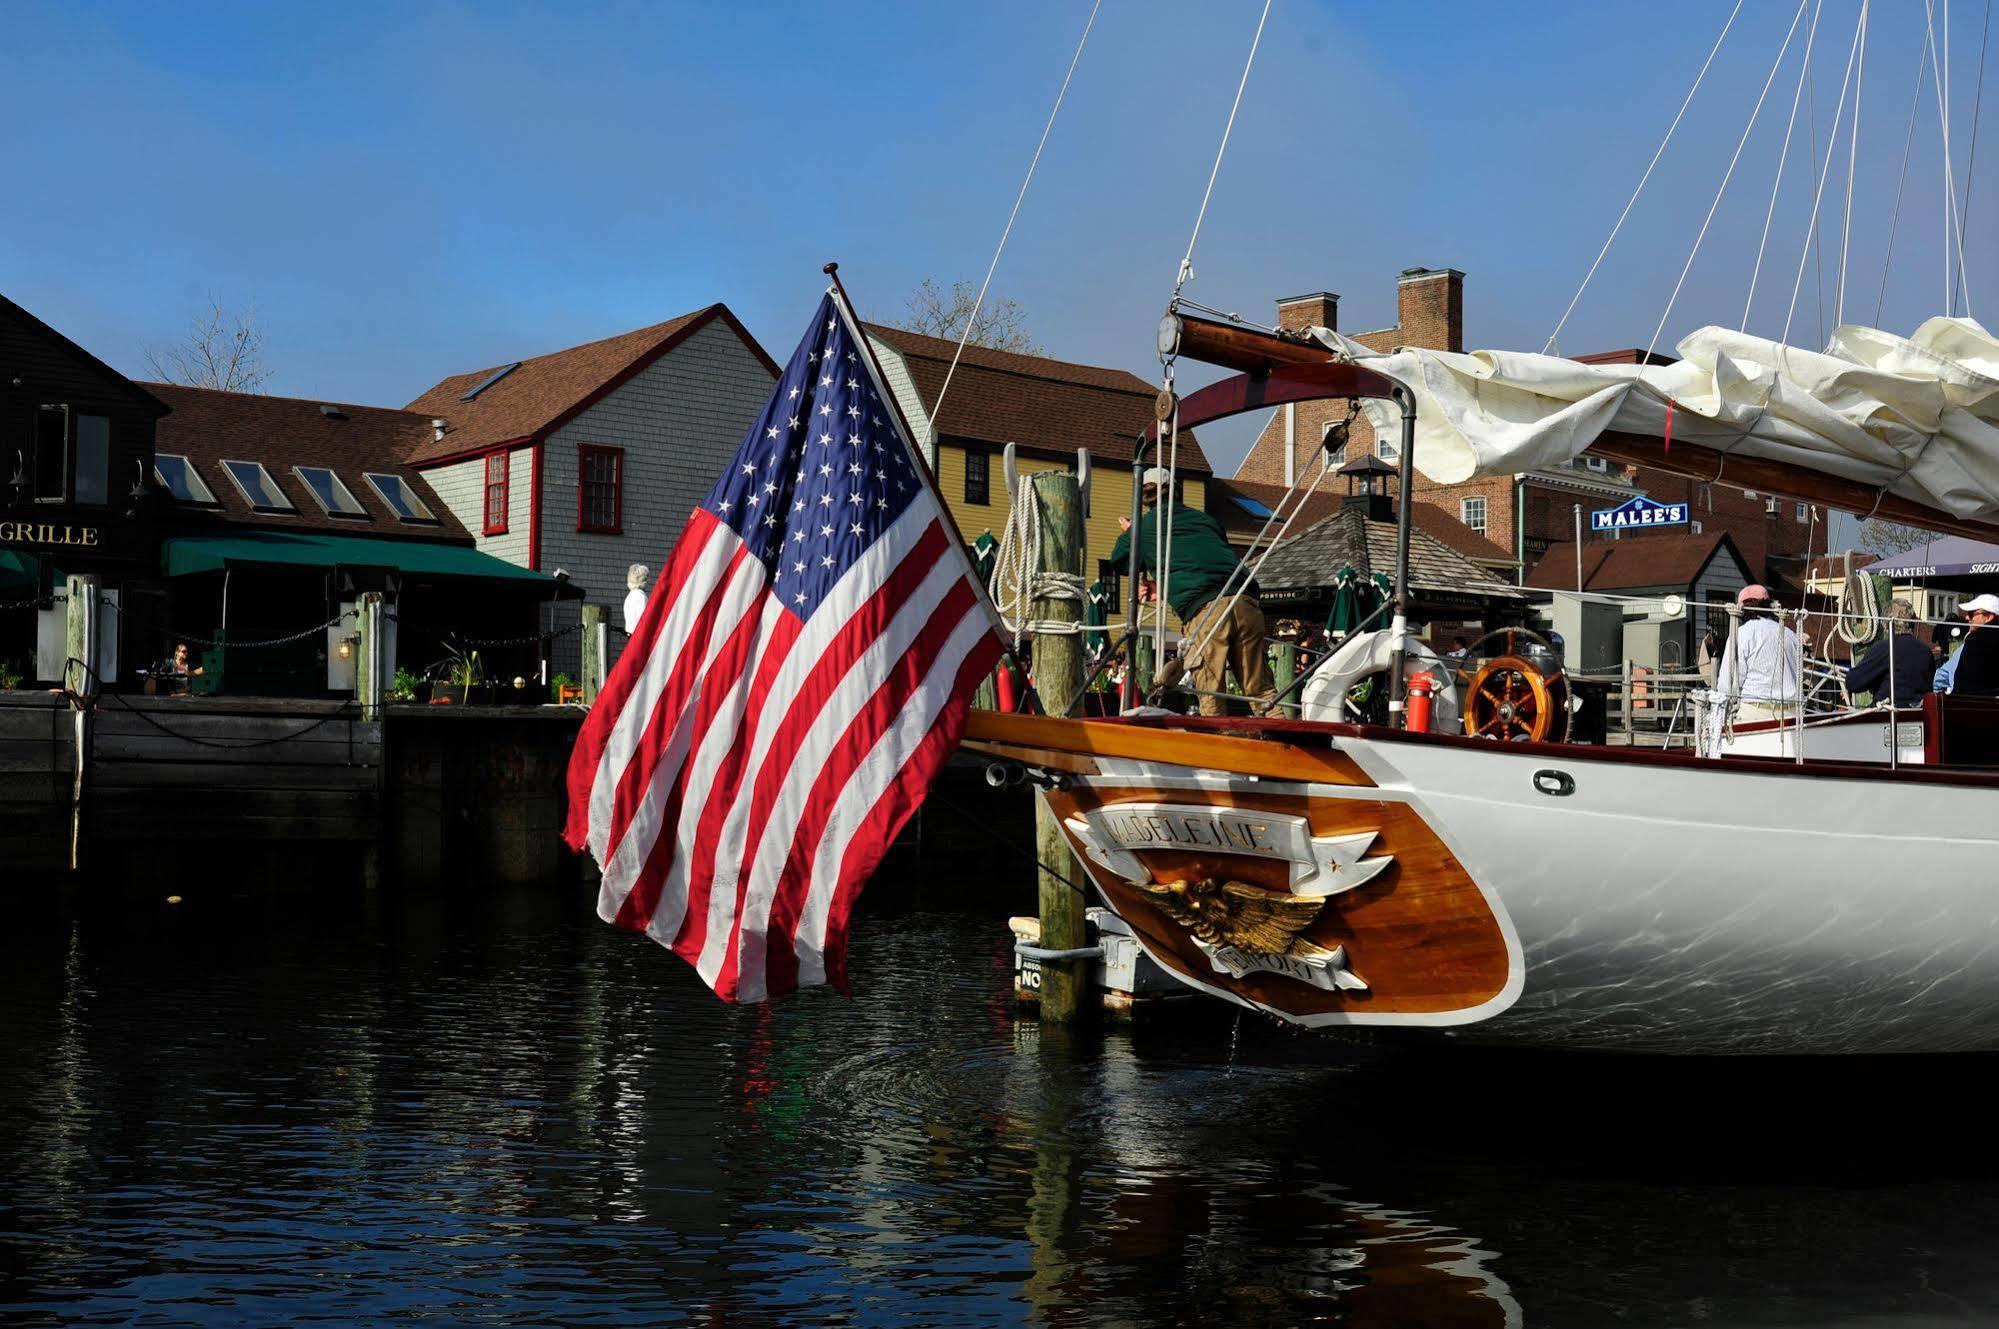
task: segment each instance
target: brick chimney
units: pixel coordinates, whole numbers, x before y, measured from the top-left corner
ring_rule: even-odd
[[[1463,272],[1453,269],[1410,268],[1403,271],[1398,278],[1398,306],[1401,343],[1408,346],[1457,352],[1463,350],[1462,322]]]
[[[1338,295],[1330,292],[1320,291],[1281,298],[1277,301],[1278,326],[1283,330],[1300,331],[1319,326],[1337,330]]]

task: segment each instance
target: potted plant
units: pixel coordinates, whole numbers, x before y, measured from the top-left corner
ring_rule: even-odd
[[[23,681],[23,676],[10,660],[0,660],[0,691],[16,691]]]
[[[582,689],[567,673],[557,673],[550,681],[551,700],[557,704],[569,704],[580,703],[582,698]]]
[[[429,680],[421,678],[407,668],[398,667],[387,691],[387,700],[393,703],[411,703],[427,700],[431,686]]]
[[[479,704],[485,702],[487,692],[481,659],[477,650],[461,650],[454,648],[453,653],[446,663],[444,680],[434,685],[430,704]]]

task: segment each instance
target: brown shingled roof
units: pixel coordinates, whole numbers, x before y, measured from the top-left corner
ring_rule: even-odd
[[[777,376],[778,368],[724,304],[718,304],[621,335],[524,360],[467,402],[465,394],[505,367],[506,363],[448,377],[410,403],[406,409],[426,419],[443,418],[448,423],[444,438],[434,441],[429,431],[408,460],[419,466],[474,453],[499,444],[529,440],[552,432],[595,401],[719,316]]]
[[[1583,589],[1596,591],[1614,591],[1689,586],[1723,543],[1740,563],[1743,559],[1726,532],[1658,534],[1607,541],[1590,541],[1583,544]],[[1529,589],[1574,590],[1576,581],[1576,547],[1573,541],[1552,545],[1528,574],[1525,584]]]
[[[1130,462],[1134,439],[1152,426],[1157,388],[1129,372],[967,345],[960,360],[942,418],[934,422],[940,435],[1001,445],[1007,442],[1047,452],[1068,453],[1082,445],[1096,457]],[[904,359],[926,408],[933,410],[957,346],[955,342],[883,325],[865,324],[870,337],[895,349]],[[1213,470],[1189,429],[1179,434],[1179,467],[1205,475]]]
[[[469,540],[468,533],[405,457],[432,434],[426,415],[396,410],[147,382],[143,389],[172,409],[156,426],[156,453],[186,455],[219,502],[219,515],[234,525],[255,525],[280,530],[317,530],[372,537]],[[261,462],[277,486],[294,504],[297,515],[256,513],[220,465],[224,459]],[[367,512],[366,519],[329,517],[291,468],[298,465],[331,467]],[[366,471],[399,474],[437,518],[436,524],[403,522],[363,478]],[[169,503],[175,520],[217,513],[218,509]],[[341,417],[325,415],[323,405],[333,405]]]
[[[1257,578],[1262,586],[1279,592],[1332,585],[1341,567],[1351,567],[1364,576],[1377,572],[1393,575],[1396,560],[1397,526],[1392,522],[1367,520],[1364,508],[1357,504],[1344,507],[1279,545],[1264,562]],[[1410,546],[1410,589],[1486,596],[1499,599],[1521,599],[1515,587],[1422,530],[1412,528]]]

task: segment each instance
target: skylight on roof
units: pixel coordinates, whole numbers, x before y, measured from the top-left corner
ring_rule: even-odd
[[[294,466],[294,472],[327,514],[336,517],[366,519],[368,514],[365,509],[332,469],[318,466]]]
[[[1268,520],[1275,515],[1268,506],[1257,500],[1238,494],[1230,496],[1232,502],[1253,518]]]
[[[204,505],[216,505],[217,499],[186,455],[161,453],[155,455],[154,468],[157,481],[179,502]]]
[[[514,362],[495,370],[479,383],[463,395],[462,401],[471,401],[484,391],[520,367],[521,362]]]
[[[435,523],[436,518],[403,477],[394,473],[365,472],[364,477],[402,522]]]
[[[254,511],[268,513],[296,513],[296,506],[278,487],[266,468],[259,462],[224,459],[221,463],[225,471]]]

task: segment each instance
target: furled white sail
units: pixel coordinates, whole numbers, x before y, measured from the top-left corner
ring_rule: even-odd
[[[1314,333],[1333,350],[1411,387],[1417,398],[1415,465],[1433,481],[1451,483],[1486,474],[1523,472],[1564,462],[1580,454],[1605,430],[1664,437],[1671,402],[1671,439],[1737,456],[1760,458],[1855,481],[1967,520],[1999,522],[1999,340],[1970,318],[1937,317],[1906,338],[1863,326],[1841,326],[1824,352],[1814,352],[1719,327],[1700,328],[1678,344],[1679,362],[1671,365],[1587,364],[1548,355],[1494,351],[1455,353],[1418,349],[1376,352],[1325,328]],[[1401,425],[1392,403],[1367,403],[1378,432],[1394,438]]]

